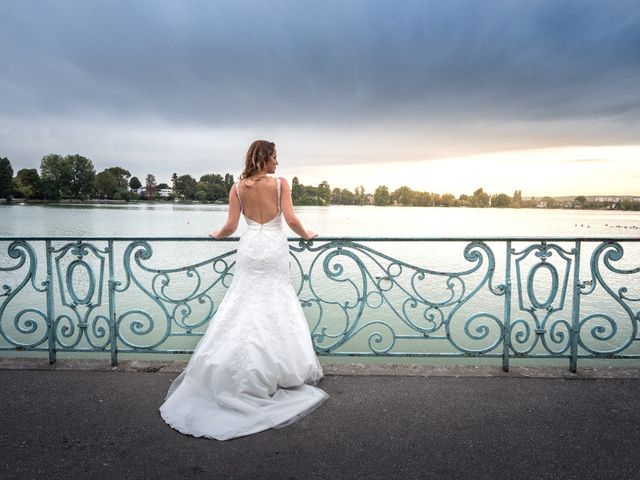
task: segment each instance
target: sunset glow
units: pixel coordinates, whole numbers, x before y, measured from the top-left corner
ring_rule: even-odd
[[[150,173],[164,183],[174,174],[239,173],[248,144],[259,137],[278,144],[281,174],[312,185],[324,180],[340,188],[410,185],[413,189],[460,194],[482,187],[491,193],[521,190],[526,195],[640,194],[639,168],[634,165],[640,158],[640,10],[637,1],[545,0],[532,2],[455,0],[450,1],[410,0],[399,2],[368,0],[307,2],[164,0],[149,2],[48,0],[3,3],[0,25],[0,157],[7,157],[15,169],[38,168],[42,157],[48,153],[81,154],[91,159],[97,171],[119,165],[142,179]]]

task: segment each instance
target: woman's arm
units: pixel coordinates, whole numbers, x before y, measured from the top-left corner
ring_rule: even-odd
[[[305,230],[302,224],[294,212],[293,207],[290,188],[288,182],[283,178],[281,178],[281,207],[285,220],[292,231],[301,237],[306,240],[310,240],[316,237],[317,234],[309,230]]]
[[[237,229],[241,211],[237,193],[236,192],[236,184],[234,184],[231,189],[229,195],[229,204],[228,217],[223,227],[219,230],[210,232],[209,236],[215,239],[227,237],[233,234]]]

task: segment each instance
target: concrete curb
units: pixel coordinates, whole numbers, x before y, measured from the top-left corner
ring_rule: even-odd
[[[536,367],[512,366],[509,372],[505,372],[498,366],[442,365],[388,364],[355,364],[323,364],[323,370],[326,376],[395,376],[448,377],[485,377],[530,378],[590,379],[615,378],[640,379],[640,368],[632,367],[580,367],[576,373],[572,373],[565,367]],[[0,370],[85,371],[100,371],[178,374],[186,367],[187,361],[164,361],[122,360],[116,367],[112,367],[109,361],[85,359],[62,359],[51,365],[43,358],[0,358]]]

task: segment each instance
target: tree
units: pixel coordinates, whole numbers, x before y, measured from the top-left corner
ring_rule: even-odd
[[[558,208],[558,201],[552,197],[546,196],[541,200],[546,204],[546,208],[551,209]]]
[[[501,208],[506,208],[511,206],[512,199],[507,194],[501,193],[497,195],[495,195],[492,199],[491,205],[492,207]]]
[[[407,186],[401,186],[392,193],[391,198],[399,204],[404,206],[408,206],[415,205],[416,201],[416,192],[415,192]]]
[[[11,187],[9,195],[6,197],[9,201],[10,200],[14,198],[24,198],[24,196],[21,192],[20,190],[20,186],[17,180],[17,177],[12,177],[11,180]]]
[[[516,208],[520,208],[522,205],[522,194],[521,190],[516,190],[515,192],[514,190],[513,198],[511,203],[510,206]]]
[[[160,190],[169,189],[169,185],[166,183],[159,183],[156,188],[157,188],[158,192]]]
[[[73,173],[69,163],[63,156],[56,154],[49,154],[42,157],[40,168],[41,190],[45,199],[49,198],[55,200],[67,195],[67,187],[70,183],[73,177]]]
[[[342,196],[342,200],[343,204],[348,205],[354,205],[355,203],[355,197],[354,193],[349,190],[345,188],[341,190]]]
[[[184,197],[185,199],[194,200],[195,198],[197,183],[195,179],[191,175],[186,174],[178,177],[176,181],[176,193],[179,195]]]
[[[452,207],[456,206],[456,200],[455,196],[451,193],[444,193],[441,198],[442,206],[447,207]]]
[[[302,185],[302,195],[298,202],[301,205],[325,205],[324,200],[319,196],[318,191],[318,187],[307,185]]]
[[[374,193],[374,204],[377,206],[388,206],[391,200],[388,188],[387,186],[382,185],[377,187]]]
[[[69,166],[72,173],[72,177],[68,186],[68,190],[72,198],[83,198],[91,196],[95,189],[95,178],[96,174],[95,169],[91,160],[78,154],[65,156],[65,161],[69,162]]]
[[[118,200],[123,200],[127,202],[129,202],[130,201],[132,197],[132,193],[127,190],[118,190],[113,194],[113,199]]]
[[[171,179],[172,183],[172,188],[175,194],[176,190],[176,184],[177,178],[178,178],[176,173],[174,172],[172,175]]]
[[[331,204],[342,205],[353,205],[355,202],[355,198],[353,193],[347,189],[341,189],[336,187],[332,190],[331,197]]]
[[[116,180],[119,190],[127,190],[128,183],[130,176],[131,178],[131,173],[127,170],[121,167],[110,167],[105,170],[113,175]]]
[[[40,177],[36,169],[22,169],[17,172],[16,180],[18,192],[22,197],[28,199],[37,198],[40,194]]]
[[[136,191],[142,187],[142,185],[138,177],[133,176],[129,181],[129,186],[132,190],[136,190]]]
[[[633,199],[629,198],[623,198],[619,203],[619,209],[626,211],[627,211],[631,210],[636,211],[640,210],[640,202],[638,201],[634,201]]]
[[[145,193],[147,197],[152,197],[155,195],[156,187],[156,179],[154,175],[152,174],[147,174],[147,175],[145,179]]]
[[[118,181],[114,175],[107,169],[96,175],[95,182],[95,187],[97,195],[102,198],[112,198],[118,189],[119,185]]]
[[[431,194],[427,192],[417,192],[416,195],[416,205],[424,207],[425,206],[433,206],[434,204],[433,198]]]
[[[326,205],[330,202],[331,192],[329,185],[326,181],[317,186],[304,185],[300,183],[297,177],[294,177],[292,181],[292,199],[295,205]]]
[[[488,207],[490,203],[490,196],[486,193],[485,193],[481,187],[474,192],[473,196],[477,207]]]
[[[361,206],[367,204],[367,199],[364,187],[361,185],[357,187],[356,186],[354,193],[354,203]]]
[[[195,199],[197,202],[206,203],[207,199],[207,192],[204,190],[196,188]]]
[[[469,197],[471,196],[465,194],[461,194],[458,199],[458,202],[459,206],[464,207],[468,207],[472,206],[472,197]]]
[[[297,203],[302,198],[303,188],[299,181],[300,180],[296,177],[295,176],[292,180],[291,194],[293,203]]]
[[[8,158],[2,157],[0,160],[0,198],[7,198],[11,196],[12,186],[13,173],[13,169],[10,162]]]
[[[196,187],[196,199],[199,201],[225,201],[229,195],[229,191],[225,183],[213,183],[205,181],[198,181]]]
[[[577,208],[584,209],[587,203],[587,200],[585,196],[576,196],[574,200],[574,204]]]
[[[327,181],[323,181],[318,185],[317,190],[317,196],[322,200],[324,205],[328,205],[330,202],[331,194],[331,190],[328,182]]]
[[[215,184],[223,184],[224,182],[222,175],[218,174],[206,174],[201,176],[199,181],[204,183]]]
[[[225,201],[228,199],[229,193],[234,182],[234,178],[232,174],[227,173],[223,176],[219,174],[206,174],[201,176],[196,188],[196,198],[200,201]]]

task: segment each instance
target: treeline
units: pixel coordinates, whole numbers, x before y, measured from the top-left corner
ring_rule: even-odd
[[[540,206],[540,202],[553,202],[552,197],[545,197],[541,199],[532,198],[524,201],[521,190],[515,190],[512,196],[502,193],[491,195],[485,192],[483,188],[479,188],[469,195],[463,194],[458,197],[451,193],[442,194],[420,191],[415,191],[406,186],[402,186],[390,193],[386,186],[379,186],[373,195],[374,205],[433,206],[443,207],[506,208],[530,208]],[[555,205],[549,208],[556,208],[559,206]]]
[[[0,198],[18,198],[30,200],[56,200],[66,199],[83,200],[92,199],[133,200],[140,199],[153,200],[158,199],[171,200],[177,197],[185,200],[207,202],[226,202],[234,179],[232,174],[208,174],[201,176],[199,181],[187,174],[179,176],[174,172],[171,179],[171,186],[165,183],[158,183],[153,174],[147,174],[143,182],[123,167],[114,166],[97,173],[91,160],[81,155],[66,155],[50,154],[42,157],[39,172],[36,168],[19,170],[14,178],[10,161],[6,158],[0,158]]]
[[[301,184],[295,176],[292,183],[292,196],[295,205],[361,205],[372,204],[378,206],[389,206],[393,205],[406,206],[437,207],[507,208],[541,208],[556,209],[560,208],[640,210],[640,202],[628,198],[615,201],[589,201],[585,196],[578,196],[571,200],[560,200],[552,197],[546,196],[540,198],[532,197],[524,199],[521,190],[516,190],[511,196],[505,193],[489,194],[480,187],[471,194],[463,194],[458,197],[451,193],[441,194],[437,193],[413,190],[407,186],[402,186],[391,192],[386,185],[378,186],[373,194],[367,194],[363,186],[359,186],[352,192],[346,189],[331,188],[327,181],[323,182],[316,187]]]
[[[317,186],[304,185],[300,183],[298,177],[292,178],[291,190],[292,200],[295,205],[365,205],[370,203],[363,186],[358,186],[353,193],[350,190],[337,188],[331,189],[327,181],[323,181]]]
[[[442,194],[413,190],[407,186],[402,186],[392,192],[384,185],[378,186],[373,194],[367,194],[363,186],[359,186],[352,192],[346,189],[330,188],[328,182],[324,181],[316,187],[300,184],[298,178],[294,177],[292,183],[292,195],[294,203],[300,205],[359,205],[372,204],[378,206],[388,206],[393,205],[430,207],[434,206],[443,207],[496,207],[501,208],[514,207],[518,208],[538,206],[541,200],[531,199],[526,201],[522,199],[522,191],[515,191],[512,197],[505,194],[489,195],[480,188],[471,195],[461,195],[457,198],[451,193]],[[553,199],[545,197],[551,204]]]
[[[80,155],[66,155],[49,154],[42,158],[39,171],[35,169],[20,169],[14,178],[10,161],[6,158],[0,158],[0,198],[13,198],[50,200],[75,199],[154,200],[158,199],[169,200],[176,198],[188,201],[226,203],[235,178],[230,174],[204,174],[197,180],[189,174],[178,176],[175,172],[171,178],[171,185],[157,182],[154,174],[147,174],[143,182],[124,168],[118,166],[110,167],[97,174],[91,160]],[[303,184],[294,176],[291,186],[293,205],[369,205],[386,206],[391,205],[433,207],[516,208],[562,208],[640,210],[640,202],[628,198],[606,201],[590,201],[583,195],[570,200],[561,200],[549,197],[523,199],[522,191],[517,190],[511,195],[503,193],[489,195],[480,187],[471,194],[463,194],[457,197],[451,193],[442,194],[413,190],[407,186],[402,186],[391,192],[387,186],[379,185],[372,194],[366,193],[363,186],[358,186],[353,191],[343,188],[332,188],[326,180],[315,186]]]

